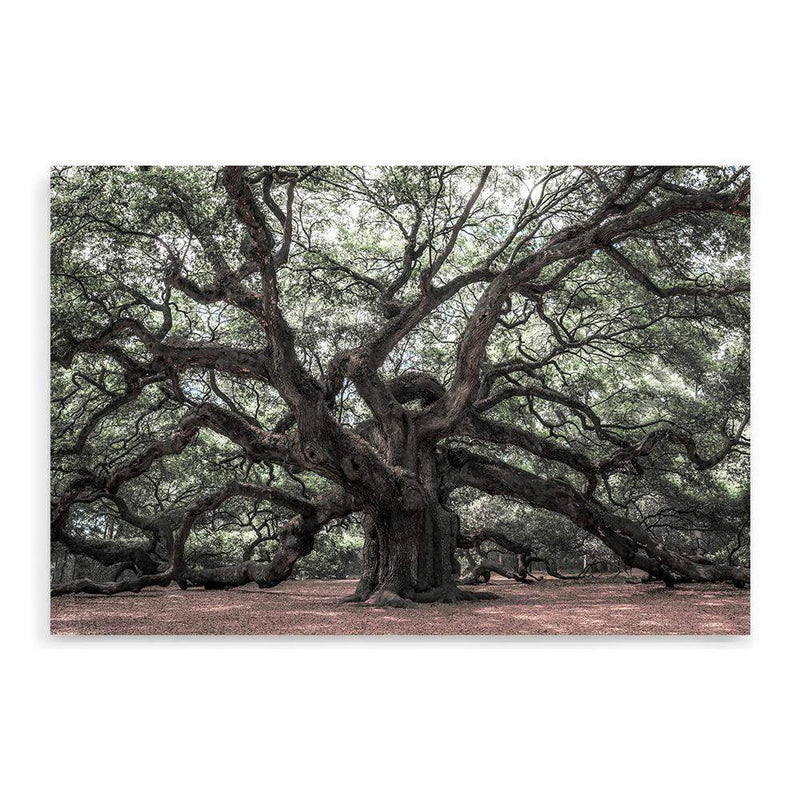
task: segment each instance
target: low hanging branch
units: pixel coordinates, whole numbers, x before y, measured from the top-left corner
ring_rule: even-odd
[[[563,574],[550,558],[541,555],[528,544],[510,539],[501,532],[493,529],[483,529],[472,534],[460,533],[458,539],[458,547],[465,549],[477,548],[485,542],[492,542],[508,552],[517,556],[516,569],[509,569],[500,564],[491,563],[484,560],[467,579],[465,583],[478,583],[480,578],[484,583],[489,581],[488,573],[493,572],[520,582],[526,582],[532,579],[537,581],[542,579],[531,574],[530,567],[534,564],[541,564],[548,575],[561,580],[574,580],[579,579],[590,573],[597,563],[587,564],[578,574]]]

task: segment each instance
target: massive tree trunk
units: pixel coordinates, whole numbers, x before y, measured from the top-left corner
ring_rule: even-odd
[[[378,605],[406,605],[410,602],[453,602],[473,597],[456,586],[459,568],[455,555],[459,529],[459,517],[445,505],[440,477],[436,470],[434,453],[422,451],[415,457],[421,488],[421,501],[413,508],[404,507],[400,502],[394,503],[382,499],[372,507],[366,520],[362,575],[355,593],[346,599],[350,601],[369,601]]]
[[[459,521],[457,515],[435,500],[414,511],[383,508],[372,514],[365,524],[365,534],[362,575],[355,593],[345,600],[364,601],[369,600],[377,605],[407,605],[409,601],[424,602],[452,602],[470,598],[469,594],[457,588],[458,566],[455,555]]]
[[[365,527],[364,559],[362,576],[355,594],[351,599],[364,600],[372,596],[375,603],[381,605],[405,604],[401,601],[431,602],[436,601],[450,602],[466,598],[466,594],[456,588],[458,566],[454,559],[459,517],[438,502],[433,501],[414,511],[401,511],[385,507],[372,515]]]

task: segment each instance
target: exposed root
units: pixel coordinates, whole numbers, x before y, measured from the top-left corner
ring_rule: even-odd
[[[466,591],[456,586],[434,588],[424,591],[411,591],[405,596],[388,589],[379,589],[366,596],[362,593],[356,592],[340,599],[337,604],[344,604],[353,603],[366,606],[400,608],[414,608],[421,604],[441,603],[446,604],[500,599],[498,595],[490,592],[474,592]]]
[[[365,603],[365,605],[381,608],[387,607],[396,608],[417,608],[417,603],[412,600],[404,598],[392,591],[386,590],[382,590],[374,593]]]
[[[498,596],[490,593],[477,593],[466,591],[455,586],[449,586],[447,587],[437,588],[423,592],[418,592],[414,594],[414,600],[419,603],[451,603],[476,601],[484,599],[497,599]]]
[[[357,591],[338,599],[337,604],[364,603],[369,597],[369,592],[366,593]]]
[[[470,591],[460,590],[463,596],[461,600],[472,601],[498,600],[502,597],[494,592],[482,591],[474,592]]]

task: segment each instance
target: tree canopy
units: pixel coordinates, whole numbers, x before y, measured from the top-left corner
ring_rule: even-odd
[[[54,581],[53,591],[110,593],[158,585],[225,587],[253,581],[271,587],[314,560],[324,576],[339,574],[363,536],[360,583],[353,599],[393,604],[463,598],[458,576],[467,565],[486,570],[487,546],[514,556],[489,566],[526,581],[538,565],[559,576],[558,558],[579,548],[666,581],[749,581],[749,171],[740,167],[312,167],[75,167],[52,171],[52,538],[56,549],[91,559],[102,571]]]

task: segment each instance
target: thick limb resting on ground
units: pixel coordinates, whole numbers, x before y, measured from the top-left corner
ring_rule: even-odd
[[[484,560],[474,566],[470,573],[462,582],[467,584],[488,583],[493,572],[520,582],[543,579],[532,574],[532,567],[540,564],[548,575],[563,580],[576,580],[588,573],[591,565],[587,565],[578,574],[566,574],[561,572],[551,558],[544,554],[537,552],[531,544],[511,539],[501,531],[492,529],[484,529],[471,534],[463,533],[458,537],[458,547],[467,550],[478,548],[486,542],[497,546],[506,552],[516,556],[516,564],[512,567],[507,567],[503,564]]]
[[[745,167],[229,167],[166,168],[63,167],[52,172],[53,444],[51,540],[62,565],[52,593],[115,593],[168,584],[191,587],[275,586],[303,563],[328,571],[337,545],[363,534],[356,601],[392,605],[468,599],[459,585],[466,555],[496,546],[517,563],[492,562],[496,572],[527,581],[536,565],[555,577],[576,578],[586,571],[556,567],[556,528],[661,581],[748,581],[749,316],[748,304],[749,176]]]

